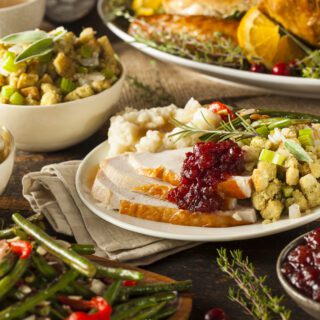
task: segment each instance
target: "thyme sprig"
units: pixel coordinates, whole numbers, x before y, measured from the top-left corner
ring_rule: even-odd
[[[275,319],[288,320],[291,316],[291,311],[282,305],[283,296],[278,296],[272,295],[271,289],[265,284],[267,276],[256,276],[253,264],[249,261],[248,257],[244,258],[241,250],[231,250],[229,256],[226,249],[222,248],[218,252],[217,262],[220,269],[236,282],[237,288],[229,288],[229,296],[230,300],[239,304],[244,310],[248,314],[257,320],[271,320]]]
[[[256,131],[240,114],[236,113],[237,117],[232,121],[229,116],[228,122],[223,120],[219,128],[215,128],[205,117],[203,113],[201,113],[204,120],[208,126],[209,129],[201,129],[194,124],[185,124],[181,122],[176,119],[171,119],[170,122],[175,126],[181,129],[180,131],[173,133],[170,137],[178,136],[178,140],[185,138],[192,135],[199,135],[199,139],[202,141],[210,141],[221,142],[230,139],[235,141],[239,141],[258,136],[258,134]]]

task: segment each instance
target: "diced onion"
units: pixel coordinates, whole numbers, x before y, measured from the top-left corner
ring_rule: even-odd
[[[300,206],[298,204],[295,204],[291,205],[288,209],[289,214],[289,218],[292,219],[300,218],[301,216]]]

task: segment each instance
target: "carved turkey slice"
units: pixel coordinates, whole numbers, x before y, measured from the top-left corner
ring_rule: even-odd
[[[182,150],[167,151],[154,154],[150,153],[126,154],[107,159],[102,162],[94,183],[92,190],[92,194],[95,199],[111,209],[116,210],[123,214],[150,220],[183,225],[206,227],[223,227],[247,224],[256,222],[256,214],[254,209],[245,207],[236,206],[236,200],[227,198],[226,203],[234,208],[233,210],[219,211],[211,213],[191,212],[179,209],[176,205],[166,200],[167,191],[174,186],[164,180],[168,175],[164,174],[167,172],[176,174],[182,165],[186,149]],[[144,175],[145,170],[153,170],[158,168],[162,168],[162,177],[158,176],[154,178]],[[246,185],[241,177],[239,185]],[[235,190],[234,184],[230,184]]]
[[[202,213],[198,212],[194,213],[184,210],[180,210],[175,204],[134,192],[126,188],[120,187],[115,184],[106,176],[104,171],[100,170],[95,180],[92,190],[92,194],[96,200],[103,203],[108,209],[117,210],[122,214],[149,220],[175,224],[202,227],[228,227],[254,223],[256,222],[256,214],[254,209],[245,207],[238,207],[233,210],[221,211],[217,211],[213,213]]]

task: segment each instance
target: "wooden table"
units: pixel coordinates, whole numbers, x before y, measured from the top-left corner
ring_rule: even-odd
[[[222,247],[229,249],[242,249],[245,255],[248,255],[256,267],[257,273],[261,275],[268,275],[268,283],[274,290],[276,294],[284,294],[276,276],[275,265],[277,257],[283,247],[290,241],[299,235],[310,230],[320,224],[316,222],[293,231],[287,232],[274,236],[258,239],[237,242],[221,243],[208,243],[164,259],[147,267],[148,270],[181,280],[188,279],[193,279],[194,305],[191,320],[203,319],[206,312],[213,307],[224,308],[232,320],[249,319],[249,317],[243,314],[238,306],[228,300],[227,296],[228,288],[233,283],[220,272],[216,264],[216,249]],[[79,145],[64,151],[52,153],[29,153],[18,151],[13,175],[4,195],[0,197],[0,213],[8,225],[12,213],[18,211],[26,215],[30,214],[31,210],[28,203],[21,195],[21,179],[23,175],[31,171],[37,171],[45,165],[58,162],[75,159],[81,159],[94,147],[106,139],[106,128],[103,128],[95,135]],[[95,9],[85,18],[80,21],[66,26],[66,28],[78,33],[85,26],[92,26],[101,34],[107,34],[115,42],[120,41],[112,35],[100,21]],[[288,298],[284,301],[293,311],[292,320],[305,320],[310,318]]]

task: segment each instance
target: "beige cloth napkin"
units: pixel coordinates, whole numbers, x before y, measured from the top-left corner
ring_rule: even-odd
[[[131,232],[117,227],[101,219],[92,213],[82,202],[77,193],[75,183],[75,177],[80,161],[69,161],[58,164],[54,164],[46,166],[39,172],[28,173],[22,180],[23,188],[23,195],[29,202],[35,212],[42,212],[56,231],[68,235],[74,235],[77,242],[97,245],[97,255],[122,262],[129,262],[135,265],[145,265],[198,244],[181,241],[175,241],[160,239]]]

